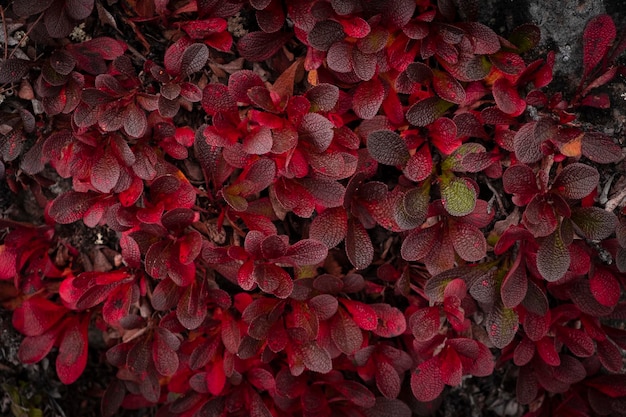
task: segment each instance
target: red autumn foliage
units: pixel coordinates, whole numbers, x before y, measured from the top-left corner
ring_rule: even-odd
[[[105,359],[117,373],[102,396],[102,415],[115,416],[119,409],[159,406],[158,416],[410,416],[421,408],[434,407],[447,388],[459,386],[466,376],[486,377],[501,369],[517,374],[517,402],[532,405],[526,416],[623,415],[625,397],[622,357],[626,334],[614,321],[624,319],[623,287],[626,283],[626,213],[602,206],[603,166],[621,161],[622,148],[610,135],[591,130],[578,119],[584,107],[611,108],[607,95],[597,90],[625,71],[616,61],[626,47],[610,15],[593,17],[584,30],[582,79],[572,99],[550,87],[555,55],[527,63],[525,54],[539,43],[540,28],[526,23],[504,38],[476,20],[475,1],[390,0],[381,2],[303,0],[197,1],[142,0],[125,2],[123,20],[137,34],[137,42],[106,36],[73,43],[65,36],[95,8],[102,21],[114,6],[86,0],[13,1],[10,15],[62,42],[51,43],[31,61],[8,54],[0,62],[0,83],[32,90],[0,102],[0,174],[11,193],[31,196],[39,214],[28,223],[19,217],[0,220],[0,276],[3,307],[12,310],[13,326],[24,335],[18,357],[24,363],[36,363],[51,353],[60,382],[73,384],[86,369],[91,329],[107,332]],[[88,261],[87,248],[72,245],[72,233],[92,229],[110,231],[117,239],[106,246],[112,259]],[[158,28],[166,45],[152,48],[145,35]],[[254,19],[247,34],[232,28],[241,16]]]

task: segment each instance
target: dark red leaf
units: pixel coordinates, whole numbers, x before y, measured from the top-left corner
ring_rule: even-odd
[[[72,223],[82,218],[87,211],[101,198],[100,195],[91,192],[83,193],[72,191],[68,191],[55,199],[50,206],[49,211],[49,215],[57,222],[61,224],[67,224]]]
[[[28,73],[30,62],[25,60],[16,58],[12,58],[0,62],[0,83],[4,84],[7,83],[12,83],[18,81],[25,75]]]
[[[292,37],[292,33],[286,32],[280,34],[260,32],[250,32],[242,37],[237,44],[238,51],[242,57],[250,61],[263,61],[271,57],[282,48],[285,43]]]
[[[369,408],[375,405],[375,398],[371,391],[358,382],[346,380],[341,382],[340,384],[335,385],[335,388],[351,402],[360,407]]]
[[[299,346],[297,350],[302,358],[303,363],[306,368],[314,372],[325,374],[332,370],[332,360],[328,352],[320,347],[314,342],[309,342],[309,343]]]
[[[312,30],[308,33],[307,40],[311,46],[321,51],[327,51],[333,43],[343,40],[345,36],[344,30],[341,24],[332,20],[325,20],[316,23]]]
[[[182,56],[180,70],[180,77],[183,78],[201,70],[206,63],[209,57],[209,51],[207,46],[202,43],[195,43],[186,48]]]
[[[373,260],[374,250],[372,243],[367,231],[359,221],[351,217],[348,222],[348,228],[346,236],[346,253],[348,258],[355,268],[360,269],[364,269],[368,267]]]
[[[560,231],[558,230],[544,238],[539,247],[537,254],[537,267],[543,278],[550,282],[556,281],[564,276],[570,264],[570,256],[566,246],[562,239]]]
[[[371,156],[380,163],[387,165],[401,165],[407,162],[410,156],[406,143],[397,133],[387,130],[378,130],[370,133],[367,139],[367,148]]]
[[[323,211],[314,218],[309,229],[309,236],[314,239],[322,242],[329,248],[333,248],[339,244],[345,237],[348,229],[348,219],[346,211],[342,208],[336,207],[338,208],[331,208]]]
[[[304,239],[297,242],[286,250],[285,257],[298,266],[315,265],[323,261],[326,257],[328,253],[328,249],[326,245],[320,241],[313,239]]]
[[[411,106],[406,113],[406,117],[407,121],[415,126],[422,127],[426,126],[432,123],[444,114],[449,108],[453,106],[453,103],[442,100],[437,97],[430,97],[419,101]]]
[[[566,198],[575,199],[581,199],[589,195],[592,191],[596,189],[599,183],[599,174],[596,169],[588,165],[580,163],[574,163],[565,167],[558,175],[553,184],[552,189]]]
[[[334,135],[334,126],[330,120],[320,114],[314,113],[306,113],[303,117],[298,129],[300,134],[300,140],[310,141],[318,152],[323,152],[327,150],[331,143]]]
[[[331,111],[336,105],[339,99],[339,90],[337,86],[325,83],[320,83],[306,92],[306,96],[310,101],[312,108],[312,112],[321,111]]]

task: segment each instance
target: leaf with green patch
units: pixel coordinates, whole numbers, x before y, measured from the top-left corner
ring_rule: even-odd
[[[441,194],[442,204],[446,210],[450,215],[460,217],[471,213],[474,209],[476,205],[477,193],[472,183],[467,179],[452,176],[441,178]]]
[[[455,104],[436,97],[430,97],[419,101],[412,105],[408,110],[406,114],[406,118],[413,126],[423,127],[432,123],[444,114],[448,109]]]
[[[497,302],[487,316],[485,323],[488,335],[494,346],[500,349],[504,348],[512,342],[518,329],[519,323],[519,319],[517,313],[512,309],[505,307],[499,302]]]
[[[537,253],[537,268],[543,278],[550,282],[559,281],[565,274],[570,264],[570,254],[562,238],[559,230],[557,230],[542,240]]]
[[[613,233],[617,224],[617,217],[611,212],[609,212],[598,207],[581,207],[573,210],[570,218],[580,233],[588,239],[601,241],[605,239]]]

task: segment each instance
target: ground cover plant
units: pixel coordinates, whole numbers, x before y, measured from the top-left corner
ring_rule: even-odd
[[[626,191],[611,186],[623,179],[623,136],[612,136],[582,119],[587,111],[608,111],[612,104],[604,87],[626,73],[618,58],[626,48],[626,38],[609,15],[591,16],[583,33],[583,66],[577,89],[561,91],[552,87],[555,53],[529,59],[540,39],[539,27],[526,23],[503,35],[476,20],[480,1],[389,0],[379,3],[355,0],[230,0],[135,0],[126,2],[83,0],[19,0],[1,9],[0,112],[0,166],[3,216],[0,220],[0,300],[22,338],[17,356],[23,364],[51,363],[62,384],[74,384],[96,362],[113,374],[97,393],[103,417],[149,408],[159,417],[276,416],[405,417],[435,413],[447,393],[471,379],[510,374],[519,407],[507,415],[544,416],[626,416],[626,378],[624,374],[626,254]],[[4,384],[14,416],[41,414],[45,400],[21,397],[21,388]]]

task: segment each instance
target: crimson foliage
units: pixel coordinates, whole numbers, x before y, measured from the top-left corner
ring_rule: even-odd
[[[138,62],[138,50],[119,39],[103,36],[77,43],[62,42],[31,61],[11,55],[0,62],[0,81],[20,91],[1,105],[0,156],[3,179],[14,193],[32,193],[43,214],[31,223],[1,219],[0,278],[13,288],[3,305],[13,310],[13,326],[25,335],[18,356],[25,363],[37,363],[55,349],[58,379],[69,385],[86,369],[90,326],[108,333],[106,359],[118,372],[103,396],[102,414],[111,417],[120,409],[160,405],[159,416],[411,416],[417,401],[434,404],[448,386],[459,386],[464,376],[484,377],[505,366],[517,374],[518,403],[534,405],[526,416],[623,415],[626,396],[622,357],[626,333],[613,323],[624,318],[626,307],[621,296],[626,277],[626,212],[601,206],[599,165],[620,162],[623,149],[607,134],[583,128],[577,118],[583,107],[609,108],[608,95],[593,92],[625,70],[614,63],[626,47],[609,15],[591,18],[583,34],[583,78],[571,101],[546,89],[552,79],[554,54],[527,64],[523,56],[539,42],[539,28],[521,25],[505,38],[475,20],[475,2],[389,0],[381,2],[319,0],[181,1],[154,0],[127,4],[138,42],[150,47],[141,30],[157,24],[172,40],[164,52]],[[85,0],[13,1],[13,17],[60,39],[91,14],[95,2]],[[74,222],[114,233],[118,237],[89,262],[85,247],[74,247],[65,229]],[[259,30],[232,36],[226,19],[240,12],[255,18]],[[113,14],[98,2],[98,17],[110,24]],[[56,182],[66,191],[53,194],[45,188]]]

